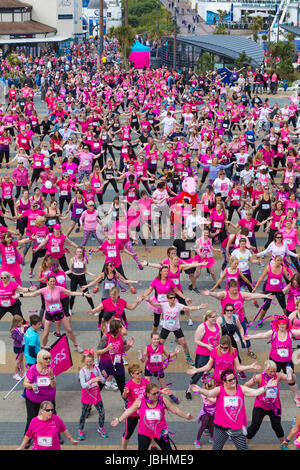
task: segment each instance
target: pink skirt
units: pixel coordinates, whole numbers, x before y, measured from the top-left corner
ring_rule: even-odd
[[[160,314],[162,313],[161,308],[159,308],[153,307],[147,300],[147,305],[148,309],[154,312],[155,313]],[[150,300],[154,302],[158,302],[158,300],[154,297],[153,296]]]
[[[199,262],[201,263],[206,262],[207,262],[206,266],[203,266],[209,268],[215,265],[216,261],[213,257],[209,257],[211,258],[200,258]]]

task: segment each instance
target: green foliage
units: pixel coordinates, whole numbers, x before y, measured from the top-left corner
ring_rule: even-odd
[[[220,35],[228,35],[229,33],[228,34],[228,29],[225,27],[218,27],[214,30],[213,34]]]
[[[130,54],[131,48],[135,40],[135,32],[133,28],[129,25],[123,25],[117,28],[114,28],[113,33],[114,35],[117,39],[120,45],[121,53],[125,60],[125,64],[127,67],[128,62],[128,58]]]
[[[207,72],[208,71],[212,71],[214,68],[214,62],[213,55],[208,52],[204,52],[197,60],[197,64],[196,73],[201,74],[206,74]]]
[[[128,0],[128,22],[136,31],[136,33],[143,34],[147,34],[152,38],[158,39],[165,35],[173,32],[173,28],[171,16],[167,9],[163,6],[159,0]]]
[[[17,54],[14,54],[12,53],[7,55],[6,59],[8,63],[11,67],[18,66],[22,63],[21,62],[20,59],[19,59]]]
[[[238,69],[245,67],[248,67],[250,64],[251,66],[252,58],[250,57],[248,57],[245,51],[242,51],[239,55],[239,57],[235,60],[235,64]]]
[[[226,10],[218,9],[217,12],[219,16],[219,21],[222,22],[224,18],[228,15],[228,11]]]
[[[293,62],[295,51],[295,45],[294,41],[286,42],[280,41],[277,43],[269,43],[269,57],[270,61],[269,66],[270,69],[275,69],[280,79],[295,80],[295,71],[293,66]],[[275,58],[280,57],[280,61],[278,64]]]

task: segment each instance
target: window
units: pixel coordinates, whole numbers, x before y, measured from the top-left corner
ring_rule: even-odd
[[[71,14],[59,14],[58,16],[58,20],[73,20],[73,15]]]

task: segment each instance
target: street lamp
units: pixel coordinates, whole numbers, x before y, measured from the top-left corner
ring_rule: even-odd
[[[177,44],[177,7],[175,7],[175,13],[174,17],[172,17],[174,28],[174,34],[173,51],[173,68],[175,71],[176,67],[176,62]]]
[[[100,61],[103,51],[103,42],[104,28],[103,13],[104,7],[103,0],[99,0],[99,59]]]

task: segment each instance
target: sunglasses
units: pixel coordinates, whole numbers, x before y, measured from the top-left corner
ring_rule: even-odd
[[[224,311],[229,312],[233,312],[235,310],[233,309],[227,309]]]
[[[55,409],[45,409],[42,411],[48,412],[52,412],[53,414],[54,410]]]
[[[175,299],[175,296],[168,296],[170,297],[166,297],[169,299]]]
[[[154,392],[150,392],[152,396],[153,395],[158,395],[159,393],[159,391],[156,392],[152,393]]]
[[[134,374],[138,375],[142,375],[142,371],[139,371]]]
[[[1,279],[7,279],[7,276],[2,276]]]

